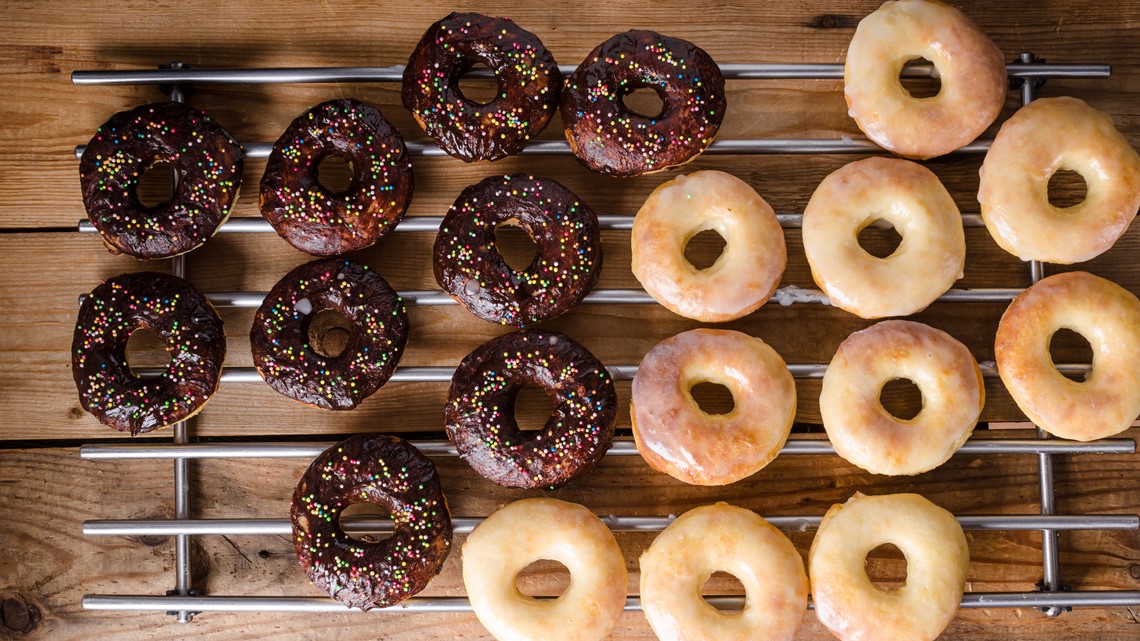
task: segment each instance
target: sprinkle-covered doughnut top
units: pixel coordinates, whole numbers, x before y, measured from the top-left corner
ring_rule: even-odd
[[[703,151],[713,140],[724,116],[726,105],[723,76],[715,62],[705,51],[689,42],[650,31],[632,30],[614,36],[594,49],[567,80],[561,103],[561,112],[570,146],[580,161],[594,171],[617,176],[631,176],[658,171],[687,162]],[[626,109],[622,98],[643,86],[656,90],[663,101],[662,113],[652,116],[641,115]]]
[[[165,258],[189,251],[205,243],[227,217],[238,192],[243,168],[243,150],[230,133],[202,112],[177,102],[144,105],[115,115],[100,127],[88,144],[80,162],[81,187],[88,217],[101,234],[111,253],[125,253],[141,259]],[[140,204],[136,192],[141,178],[150,167],[164,161],[170,163],[178,180],[170,201],[151,207]]]
[[[391,436],[360,434],[334,445],[315,459],[297,484],[291,507],[295,551],[306,574],[315,585],[348,606],[365,610],[394,605],[421,591],[440,570],[450,550],[452,534],[450,515],[434,464],[407,441]],[[362,502],[377,503],[387,509],[395,525],[392,537],[373,543],[349,537],[339,523],[342,511],[350,505]]]
[[[154,271],[119,275],[100,284],[83,301],[77,320],[72,347],[72,370],[83,408],[114,429],[140,434],[180,421],[196,413],[216,390],[226,349],[223,323],[203,294],[186,280]],[[142,379],[133,374],[127,361],[126,348],[130,334],[140,328],[156,332],[165,342],[171,358],[161,375],[155,378]]]
[[[381,276],[364,265],[347,260],[323,259],[296,267],[273,287],[256,313],[250,335],[254,363],[259,373],[273,389],[290,398],[326,409],[351,410],[388,381],[396,367],[407,339],[408,323],[405,307],[398,295]],[[308,330],[315,315],[324,310],[335,310],[351,323],[347,344],[339,355],[331,356],[322,355],[310,344]]]
[[[294,120],[272,148],[261,183],[260,201],[262,214],[285,240],[298,249],[317,256],[337,255],[371,246],[400,222],[411,200],[413,189],[412,166],[403,139],[376,108],[353,99],[339,99],[317,105]],[[319,182],[318,165],[327,156],[340,156],[350,164],[353,176],[349,187],[342,193],[334,193]]]
[[[434,249],[434,273],[441,287],[474,314],[491,322],[522,327],[560,315],[581,301],[597,281],[601,266],[601,243],[597,217],[589,207],[556,181],[518,174],[511,176],[494,176],[466,188],[457,199],[442,222]],[[514,271],[496,249],[495,230],[499,224],[516,224],[528,233],[537,246],[537,256],[525,270]]]
[[[410,57],[404,73],[402,92],[403,103],[427,134],[447,153],[468,162],[498,159],[521,152],[527,140],[543,130],[556,110],[562,85],[562,77],[553,57],[536,36],[505,18],[495,18],[473,13],[453,13],[429,27]],[[458,80],[478,63],[486,65],[495,75],[498,82],[498,94],[490,103],[482,104],[466,98],[459,89]]]
[[[596,463],[610,446],[616,414],[616,396],[613,381],[606,369],[588,350],[562,334],[531,330],[502,335],[483,344],[464,359],[453,375],[445,411],[445,428],[462,458],[484,477],[506,487],[534,488],[562,486]],[[527,383],[545,388],[554,408],[542,430],[524,433],[516,423],[514,403],[519,390]]]

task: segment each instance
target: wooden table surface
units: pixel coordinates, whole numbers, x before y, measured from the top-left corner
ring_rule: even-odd
[[[131,441],[101,426],[78,405],[67,356],[79,295],[122,271],[169,268],[169,261],[144,264],[105,252],[97,237],[74,231],[83,214],[74,149],[114,112],[164,98],[155,86],[76,87],[68,79],[74,69],[143,69],[177,60],[198,68],[402,64],[427,25],[457,7],[439,2],[192,2],[112,0],[4,3],[0,25],[0,527],[1,639],[417,639],[486,638],[486,632],[471,614],[204,614],[183,627],[161,613],[84,612],[79,601],[87,593],[160,594],[173,587],[173,539],[83,537],[83,519],[172,517],[172,473],[169,461],[83,461],[77,453],[80,443]],[[783,456],[748,480],[720,488],[693,488],[653,471],[637,457],[608,457],[597,469],[550,496],[582,503],[599,514],[667,515],[722,499],[767,514],[817,515],[854,493],[918,492],[959,514],[1033,513],[1039,510],[1036,457],[1023,455],[959,455],[932,473],[893,479],[868,474],[833,456]],[[693,40],[720,62],[841,62],[855,26],[878,2],[586,2],[551,0],[540,3],[469,3],[464,9],[507,15],[540,36],[562,64],[576,64],[595,44],[626,28],[647,28]],[[1052,62],[1108,62],[1114,67],[1108,80],[1050,80],[1040,96],[1074,95],[1111,114],[1134,147],[1140,145],[1140,2],[962,2],[1010,59],[1028,50]],[[290,438],[325,441],[358,431],[417,432],[439,439],[446,384],[391,383],[353,412],[333,413],[302,407],[258,383],[225,385],[192,425],[193,436],[217,440]],[[652,188],[673,174],[619,180],[591,174],[570,157],[518,157],[472,167],[450,158],[415,158],[417,190],[409,215],[441,215],[463,187],[488,175],[524,171],[558,179],[603,214],[634,213]],[[271,141],[307,106],[335,97],[356,97],[377,105],[408,139],[423,138],[391,84],[197,86],[190,99],[245,141]],[[846,114],[841,81],[730,81],[722,139],[860,135]],[[204,537],[192,539],[196,586],[208,594],[315,595],[284,536]],[[282,517],[304,460],[222,460],[194,463],[194,517]],[[544,326],[567,332],[608,364],[635,363],[659,340],[699,325],[654,306],[581,306]],[[1136,610],[1118,607],[1078,609],[1053,620],[1032,609],[964,609],[943,638],[1139,638]],[[187,257],[189,279],[206,291],[265,291],[290,268],[308,259],[272,234],[222,234]],[[726,326],[762,337],[792,363],[826,363],[844,336],[871,323],[829,307],[771,305]],[[1062,513],[1136,514],[1140,508],[1140,455],[1084,456],[1056,456],[1058,509]],[[1063,582],[1075,589],[1140,589],[1139,534],[1132,532],[1065,532],[1060,538]],[[726,169],[752,184],[779,211],[801,211],[818,182],[852,156],[703,156],[690,167]],[[1030,591],[1042,577],[1039,532],[970,532],[969,591]],[[481,342],[504,331],[455,306],[410,308],[412,331],[402,365],[452,365]],[[437,289],[430,268],[431,233],[396,233],[354,257],[376,267],[397,289]],[[961,338],[979,360],[989,360],[1002,304],[937,304],[915,317]],[[517,498],[545,493],[505,490],[483,480],[457,459],[437,460],[454,515],[480,517]],[[966,230],[968,253],[964,287],[1026,286],[1028,269],[976,228]],[[1140,230],[1134,227],[1111,251],[1082,267],[1140,293]],[[978,156],[955,156],[926,163],[947,185],[963,212],[976,212]],[[604,232],[605,265],[599,288],[638,287],[629,269],[628,232]],[[248,367],[250,310],[222,309],[229,335],[227,365]],[[985,422],[1025,420],[996,380],[988,380]],[[424,595],[463,595],[458,545]],[[818,432],[818,382],[799,381],[799,433]],[[797,231],[789,229],[786,285],[813,286]],[[264,162],[248,161],[235,217],[257,217],[256,187]],[[557,594],[567,576],[546,566],[523,577],[531,594]],[[630,572],[629,594],[637,593],[637,559],[652,535],[618,534]],[[899,554],[872,557],[872,577],[898,581],[906,570]],[[614,638],[654,638],[641,613],[626,613]],[[628,383],[620,384],[619,433],[629,436]],[[809,612],[800,639],[831,638]],[[161,362],[162,352],[153,348],[139,351],[137,363]],[[527,421],[542,420],[531,398],[521,412]],[[790,534],[805,556],[812,533]],[[1080,348],[1062,346],[1060,359],[1080,358]],[[727,580],[714,578],[710,592],[732,591]],[[561,138],[557,117],[541,138]],[[137,441],[170,441],[168,429]],[[1026,435],[990,429],[980,436]],[[1002,121],[1018,104],[1011,94]]]

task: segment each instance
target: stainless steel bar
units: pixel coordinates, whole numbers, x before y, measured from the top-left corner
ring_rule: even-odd
[[[272,68],[256,69],[213,69],[72,71],[72,84],[81,85],[172,84],[252,84],[297,83],[386,82],[401,82],[404,70],[403,64],[383,67]],[[843,79],[843,64],[726,63],[719,66],[725,79]],[[1007,65],[1007,74],[1012,78],[1107,78],[1111,72],[1111,66],[1102,64],[1036,64]],[[911,78],[932,77],[932,64],[906,66],[901,76]],[[469,77],[493,77],[489,69],[470,72]],[[560,65],[559,69],[565,75],[573,73],[576,65]]]
[[[112,536],[253,535],[291,535],[292,525],[290,519],[187,519],[157,520],[91,520],[83,522],[84,535]],[[964,530],[1026,531],[1047,528],[1057,530],[1140,530],[1140,515],[964,515],[956,517]],[[675,520],[675,516],[623,516],[609,515],[599,517],[612,530],[618,532],[660,532]],[[344,518],[341,523],[348,534],[391,533],[394,527],[391,519],[373,518]],[[774,526],[785,530],[800,531],[818,527],[821,516],[766,516],[765,520]],[[453,530],[459,534],[469,534],[484,518],[452,517]]]
[[[94,460],[155,459],[171,459],[180,457],[194,459],[238,458],[287,458],[312,459],[334,444],[333,442],[313,443],[199,443],[184,445],[125,443],[89,444],[80,447],[80,458]],[[1131,454],[1136,452],[1136,442],[1131,439],[1106,439],[1088,443],[1054,439],[986,439],[977,438],[968,440],[957,452],[961,454],[1036,454],[1040,452],[1075,454]],[[787,440],[780,454],[827,455],[834,454],[834,449],[828,440],[793,437]],[[429,456],[457,456],[455,448],[448,440],[411,440],[411,444]],[[615,440],[607,453],[608,456],[630,456],[638,454],[635,444],[628,440]]]
[[[227,596],[177,597],[166,596],[90,594],[83,597],[83,608],[88,610],[149,611],[163,611],[175,608],[188,608],[198,611],[333,613],[344,613],[347,609],[343,604],[324,597],[273,597]],[[1140,591],[1087,591],[1050,594],[1040,592],[1008,593],[964,593],[961,603],[961,608],[1034,608],[1053,603],[1069,607],[1132,607],[1140,605]],[[450,613],[471,612],[470,602],[465,597],[414,597],[399,605],[369,611],[375,613]],[[707,600],[716,607],[722,609],[741,609],[744,604],[744,596],[707,596]],[[625,611],[641,611],[640,597],[631,596],[626,599]]]

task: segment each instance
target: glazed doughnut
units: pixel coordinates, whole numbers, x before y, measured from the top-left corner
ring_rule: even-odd
[[[723,77],[718,66],[704,50],[687,41],[644,30],[632,30],[614,36],[596,47],[567,79],[560,106],[566,137],[573,152],[583,164],[594,171],[615,176],[626,177],[659,171],[688,162],[705,150],[712,142],[723,119],[726,106]],[[622,100],[638,88],[653,88],[664,103],[660,114],[642,115],[628,109]]]
[[[693,485],[725,485],[749,476],[766,466],[779,452],[788,437],[796,412],[796,392],[793,378],[779,354],[761,340],[736,331],[695,328],[658,343],[643,359],[633,380],[630,410],[634,436],[640,454],[653,468]],[[712,415],[703,412],[691,394],[692,387],[705,381],[722,385],[731,391],[735,406],[728,414]]]
[[[408,327],[406,310],[399,296],[381,276],[364,265],[347,260],[323,259],[304,264],[291,271],[272,288],[255,315],[250,337],[254,365],[261,376],[274,390],[297,401],[331,410],[351,410],[385,384],[394,372],[406,342]],[[313,318],[323,310],[335,310],[352,324],[346,346],[339,355],[331,356],[320,353],[310,344],[308,333]]]
[[[301,251],[318,256],[337,255],[370,247],[400,222],[411,200],[413,189],[412,166],[402,138],[375,107],[350,99],[339,99],[317,105],[294,120],[273,146],[260,185],[260,211],[281,237]],[[352,170],[352,179],[345,192],[335,193],[320,183],[318,169],[320,162],[328,156],[342,157]]]
[[[921,159],[943,155],[972,142],[995,120],[1004,105],[1008,84],[1003,53],[970,18],[953,6],[934,0],[900,0],[887,2],[860,21],[848,49],[844,73],[844,90],[850,116],[872,141],[897,155]],[[939,94],[929,98],[913,98],[898,79],[905,64],[915,58],[924,58],[933,63],[941,82]]]
[[[100,127],[87,145],[80,161],[81,188],[88,218],[100,233],[109,251],[115,254],[124,253],[140,259],[166,258],[192,250],[206,242],[226,219],[237,196],[243,169],[243,150],[230,133],[202,112],[177,102],[147,104],[114,115]],[[152,207],[141,204],[136,193],[141,178],[152,166],[165,161],[172,166],[177,182],[169,201]]]
[[[494,18],[474,13],[452,13],[428,28],[409,59],[403,75],[402,102],[426,133],[447,153],[466,162],[498,159],[521,152],[529,139],[543,130],[557,109],[563,79],[554,58],[535,35],[505,18]],[[465,97],[459,87],[459,79],[479,62],[485,65],[496,75],[499,93],[490,103],[482,104]]]
[[[824,376],[819,404],[822,421],[837,454],[846,460],[871,473],[893,475],[914,475],[933,469],[948,460],[970,436],[978,420],[984,401],[984,389],[980,369],[967,347],[946,333],[920,323],[901,320],[884,321],[851,335],[841,343]],[[882,407],[880,396],[883,386],[895,378],[911,380],[922,392],[922,410],[911,419],[898,419]]]
[[[604,367],[588,350],[562,334],[530,330],[495,337],[474,350],[460,364],[453,376],[445,409],[445,427],[460,456],[484,477],[505,487],[530,488],[562,486],[594,465],[610,446],[616,415],[616,394],[612,378]],[[527,383],[544,388],[554,408],[541,431],[523,432],[516,423],[514,403],[519,390]]]
[[[1114,126],[1111,117],[1070,96],[1039,99],[1022,108],[1002,125],[983,161],[978,198],[984,223],[999,246],[1022,259],[1068,264],[1089,260],[1108,250],[1127,229],[1140,207],[1140,156]],[[1049,203],[1048,184],[1053,174],[1062,169],[1078,172],[1087,186],[1087,195],[1081,203],[1061,209]]]
[[[643,611],[660,641],[790,641],[795,638],[807,609],[808,581],[800,554],[788,538],[754,512],[720,502],[714,505],[699,507],[683,514],[659,535],[640,559],[640,591]],[[738,578],[746,590],[744,608],[738,612],[721,612],[700,596],[702,588],[713,573],[723,570]]]
[[[443,220],[434,247],[434,273],[440,286],[475,315],[491,322],[522,327],[560,315],[581,301],[596,283],[601,267],[602,256],[598,220],[593,211],[570,191],[555,181],[519,174],[511,176],[493,176],[463,190]],[[498,226],[512,224],[522,227],[537,246],[537,253],[530,265],[520,272],[511,268],[496,248],[495,231]]]
[[[297,483],[291,506],[294,547],[303,569],[314,585],[345,605],[363,610],[394,605],[423,590],[431,579],[438,574],[451,548],[452,529],[449,510],[434,464],[407,441],[391,436],[359,433],[333,446],[317,457]],[[351,504],[370,501],[386,508],[395,526],[391,537],[375,543],[349,537],[340,524],[341,512]]]
[[[829,298],[832,305],[867,319],[913,314],[927,307],[963,276],[966,248],[962,219],[957,207],[946,189],[931,171],[916,163],[898,159],[872,157],[845,165],[825,178],[814,192],[804,212],[802,233],[804,248],[814,280]],[[895,252],[884,258],[875,257],[859,246],[858,235],[862,230],[880,220],[886,221],[897,230],[902,239]]]
[[[103,282],[83,300],[76,324],[72,346],[72,368],[82,407],[104,424],[133,435],[144,433],[184,420],[197,413],[216,390],[226,349],[222,320],[204,295],[190,283],[175,276],[152,271],[120,275]],[[144,379],[132,374],[126,351],[129,336],[137,329],[147,329],[157,334],[166,344],[171,360],[159,377]]]
[[[866,496],[857,492],[846,504],[834,504],[824,516],[809,551],[809,575],[816,618],[842,641],[933,641],[957,614],[964,591],[970,551],[964,534],[954,515],[916,494]],[[893,544],[902,551],[907,564],[905,584],[900,588],[888,591],[875,586],[868,577],[865,567],[867,554],[882,544]]]
[[[676,314],[706,322],[723,322],[743,317],[763,305],[777,288],[786,265],[786,250],[783,232],[774,211],[763,198],[744,181],[721,171],[699,171],[687,176],[681,175],[658,186],[650,195],[635,216],[631,238],[632,252],[632,271],[647,292],[658,302]],[[683,255],[688,242],[699,233],[712,229],[726,241],[722,253],[707,269],[696,269]]]
[[[1054,436],[1081,441],[1089,441],[1111,436],[1128,429],[1140,413],[1140,302],[1135,295],[1112,282],[1085,272],[1069,272],[1050,276],[1033,285],[1017,297],[1005,312],[998,326],[995,345],[996,364],[1002,381],[1019,407],[1031,421]],[[1053,363],[1049,350],[1050,341],[1055,332],[1064,328],[1079,333],[1092,347],[1092,368],[1082,381],[1070,380],[1060,373]]]
[[[463,580],[472,608],[481,624],[499,641],[537,641],[555,638],[565,641],[597,641],[606,637],[614,628],[624,608],[628,576],[623,555],[613,535],[600,519],[581,505],[547,498],[533,498],[512,502],[494,513],[475,528],[463,544]],[[516,587],[516,576],[530,564],[543,559],[560,562],[570,571],[571,581],[565,592],[557,599],[541,600],[524,595]]]

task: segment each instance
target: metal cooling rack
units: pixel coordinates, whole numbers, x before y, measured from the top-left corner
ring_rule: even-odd
[[[314,458],[332,443],[192,443],[186,421],[174,425],[172,444],[97,444],[79,448],[83,459],[171,459],[175,466],[175,519],[86,521],[82,532],[102,536],[172,535],[176,538],[175,588],[166,595],[87,595],[82,599],[85,610],[165,611],[184,623],[205,611],[275,612],[344,612],[345,606],[325,597],[269,597],[201,595],[191,587],[189,536],[218,535],[291,534],[289,519],[190,519],[189,460],[222,458]],[[969,439],[959,451],[970,454],[1032,454],[1038,456],[1041,511],[1031,515],[958,515],[962,527],[973,530],[1041,530],[1043,579],[1038,592],[966,593],[961,602],[963,608],[1034,607],[1052,616],[1078,606],[1140,606],[1140,591],[1071,591],[1061,585],[1056,533],[1071,530],[1140,530],[1140,515],[1060,515],[1055,513],[1053,454],[1134,453],[1137,445],[1130,439],[1106,439],[1089,444],[1055,439],[1038,429],[1036,439]],[[368,67],[251,69],[190,69],[177,62],[157,70],[77,71],[71,75],[74,85],[162,84],[172,100],[182,101],[184,87],[194,84],[401,82],[403,66]],[[886,152],[867,140],[847,137],[836,139],[715,140],[706,154],[870,154]],[[1023,105],[1033,100],[1037,86],[1047,78],[1108,78],[1109,65],[1046,64],[1025,52],[1006,69],[1012,84],[1020,87]],[[842,64],[725,64],[720,67],[727,79],[843,79]],[[402,605],[375,612],[470,612],[470,602],[464,597],[414,597]],[[1009,302],[1023,290],[1018,288],[952,289],[938,300],[945,302]],[[610,516],[601,517],[612,530],[657,532],[665,528],[674,517]],[[640,290],[594,290],[584,302],[594,304],[653,304],[652,298]],[[449,382],[454,369],[445,367],[400,367],[390,381]],[[829,304],[820,290],[784,286],[772,299],[777,304]],[[207,294],[215,306],[258,307],[265,296],[263,292],[223,292]],[[781,454],[834,454],[828,441],[792,436]],[[264,233],[274,231],[263,218],[230,219],[219,231],[225,233]],[[407,291],[400,294],[410,305],[449,305],[457,303],[441,291]],[[821,516],[765,516],[775,526],[797,532],[817,527]],[[346,518],[343,525],[351,533],[388,532],[392,526],[390,519]],[[413,217],[404,220],[394,231],[436,232],[441,217]],[[560,155],[571,153],[565,141],[530,142],[523,154]],[[411,441],[428,456],[457,456],[454,447],[447,440]],[[225,368],[221,380],[227,384],[261,381],[254,368]],[[446,156],[431,141],[407,141],[410,154],[418,156]],[[599,216],[602,229],[627,230],[632,227],[632,215]],[[789,364],[796,378],[822,378],[825,364]],[[607,455],[629,457],[638,453],[631,440],[617,440]],[[244,143],[247,158],[267,157],[273,143]],[[707,599],[719,608],[741,608],[742,596],[712,596]],[[903,78],[933,77],[932,65],[912,65],[903,70]],[[607,367],[616,380],[630,380],[637,365],[614,365]],[[469,532],[483,519],[453,517],[456,533]],[[988,149],[990,140],[978,140],[954,153],[979,155]],[[784,228],[801,227],[801,213],[778,214]],[[1063,373],[1079,376],[1090,368],[1086,364],[1058,365]],[[1042,263],[1030,262],[1030,280],[1035,283],[1045,276]],[[982,227],[979,214],[962,214],[965,227]],[[173,258],[173,273],[185,275],[184,256]],[[641,610],[639,597],[628,597],[625,610]],[[981,363],[983,376],[997,376],[993,363]],[[94,233],[95,228],[86,219],[79,223],[79,232]],[[470,75],[491,78],[489,70]],[[575,67],[561,66],[564,75]]]

